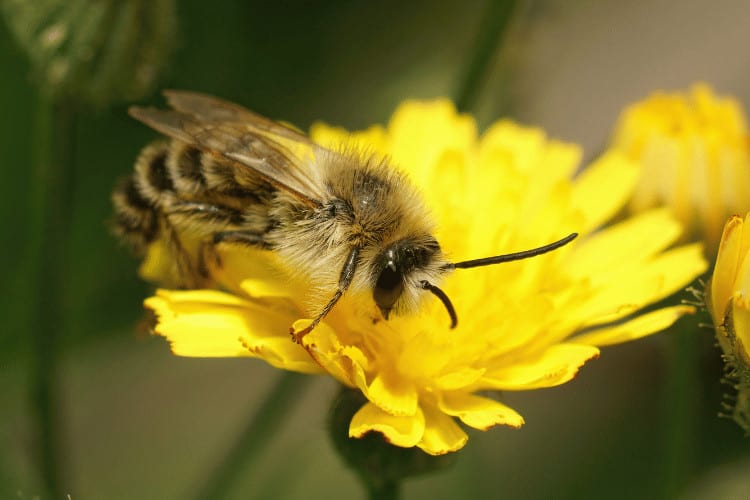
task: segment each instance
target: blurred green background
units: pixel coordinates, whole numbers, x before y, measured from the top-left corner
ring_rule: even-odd
[[[0,219],[4,236],[0,251],[6,267],[0,283],[0,498],[34,498],[43,492],[35,455],[37,446],[30,390],[34,353],[31,330],[46,313],[37,297],[46,280],[38,258],[60,257],[62,312],[52,325],[58,342],[55,389],[60,405],[62,486],[74,499],[191,498],[200,490],[279,374],[259,361],[172,358],[164,341],[138,333],[142,300],[151,290],[135,276],[136,262],[109,233],[110,193],[117,179],[129,173],[138,150],[155,135],[126,115],[128,102],[79,109],[68,131],[74,142],[70,223],[57,246],[38,255],[34,249],[34,195],[42,181],[33,167],[38,151],[39,90],[26,55],[5,23],[0,25],[0,169]],[[707,316],[684,319],[675,328],[701,346],[694,360],[692,393],[683,398],[689,418],[675,425],[666,373],[677,351],[669,334],[606,350],[571,383],[555,389],[506,396],[509,403],[524,415],[527,423],[521,431],[500,428],[473,435],[454,468],[406,482],[404,498],[666,498],[750,498],[750,446],[734,422],[717,418],[723,392],[720,358],[709,329],[697,327]],[[354,129],[386,120],[399,101],[412,97],[456,96],[474,52],[478,33],[492,9],[491,2],[382,1],[204,2],[178,1],[176,45],[157,87],[205,91],[305,128],[316,119]],[[555,137],[583,144],[589,158],[601,151],[622,106],[657,89],[682,89],[701,79],[750,106],[750,11],[743,0],[659,0],[640,2],[550,0],[519,3],[470,106],[483,126],[502,115],[545,128]],[[336,386],[322,376],[313,382],[260,459],[242,475],[230,498],[365,498],[356,478],[340,461],[327,439],[324,423]],[[156,89],[139,101],[160,102]],[[680,445],[678,460],[667,450]]]

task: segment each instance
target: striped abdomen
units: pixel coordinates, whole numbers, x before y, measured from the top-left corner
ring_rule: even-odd
[[[114,230],[140,256],[144,256],[150,245],[160,239],[165,244],[175,268],[174,276],[183,276],[176,285],[190,287],[200,282],[200,266],[194,243],[210,243],[216,234],[232,231],[252,232],[262,236],[272,227],[268,212],[275,190],[251,170],[216,160],[213,156],[185,143],[158,141],[145,147],[137,159],[133,174],[119,185],[111,195],[115,211]]]

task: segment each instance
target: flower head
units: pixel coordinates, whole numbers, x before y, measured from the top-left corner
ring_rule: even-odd
[[[630,204],[631,211],[635,213],[654,206],[666,205],[691,233],[704,236],[710,249],[716,249],[724,220],[733,213],[743,213],[750,209],[750,144],[746,119],[742,108],[734,99],[716,96],[710,87],[704,84],[696,84],[688,92],[674,93],[659,92],[626,108],[620,118],[612,143],[629,157],[643,164],[643,172]]]
[[[716,327],[716,336],[724,355],[728,378],[735,383],[737,394],[736,403],[732,410],[732,416],[746,431],[750,433],[750,213],[744,219],[738,216],[731,217],[725,225],[712,278],[706,296],[706,302]]]
[[[28,2],[24,0],[7,0],[0,6],[11,32],[30,60],[34,75],[45,94],[58,98],[69,98],[102,106],[113,101],[138,99],[152,90],[175,46],[176,32],[176,2],[172,0],[139,0],[123,2],[85,2],[81,4],[64,0],[52,0],[45,2]]]
[[[507,120],[496,123],[479,138],[473,118],[458,114],[447,100],[402,103],[386,128],[376,126],[355,134],[320,124],[313,127],[312,138],[325,146],[347,144],[389,156],[420,188],[437,224],[436,237],[447,256],[457,261],[538,247],[575,231],[582,234],[576,241],[558,250],[528,260],[454,272],[441,285],[455,305],[459,324],[454,330],[440,301],[429,296],[417,314],[393,316],[387,321],[373,319],[373,304],[346,295],[317,328],[304,338],[306,350],[288,340],[289,325],[299,330],[311,322],[303,307],[306,290],[297,288],[275,253],[219,246],[221,264],[214,275],[231,293],[216,290],[160,291],[146,303],[160,318],[155,331],[168,339],[175,354],[191,356],[255,356],[281,368],[311,373],[327,373],[364,394],[368,402],[353,416],[348,433],[354,438],[376,430],[395,446],[420,448],[433,455],[461,449],[468,437],[457,421],[480,430],[500,424],[518,428],[525,422],[518,412],[488,394],[552,387],[572,380],[584,363],[598,356],[600,346],[632,340],[663,329],[693,308],[681,304],[634,316],[643,307],[678,291],[706,268],[699,244],[667,249],[681,234],[680,224],[664,209],[650,210],[604,230],[599,228],[625,204],[640,174],[637,166],[618,153],[607,153],[574,178],[582,152],[578,147],[547,139],[541,130],[521,127]]]

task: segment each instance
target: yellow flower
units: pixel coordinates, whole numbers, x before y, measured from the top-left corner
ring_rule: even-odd
[[[708,298],[710,312],[715,322],[723,328],[728,327],[737,334],[735,341],[737,349],[736,354],[742,358],[746,363],[750,362],[750,302],[750,230],[744,227],[745,222],[750,226],[750,213],[744,219],[738,216],[732,216],[726,223],[720,245],[715,268],[711,279]],[[722,334],[723,339],[722,344],[728,339]]]
[[[156,332],[168,338],[175,354],[189,356],[255,356],[281,368],[311,373],[327,372],[345,385],[360,389],[369,401],[353,416],[348,433],[354,438],[376,430],[395,446],[420,448],[431,455],[459,450],[468,439],[458,422],[483,430],[499,424],[518,428],[525,422],[519,412],[497,400],[498,391],[521,391],[555,386],[572,380],[585,362],[598,356],[600,346],[636,339],[663,329],[693,309],[682,304],[635,316],[636,311],[681,289],[706,268],[699,244],[667,249],[680,236],[681,226],[663,209],[651,210],[606,229],[599,228],[625,204],[639,175],[638,167],[617,153],[607,153],[574,178],[582,152],[578,147],[547,139],[543,131],[500,120],[480,137],[470,116],[458,115],[450,101],[402,103],[386,128],[377,126],[353,134],[323,125],[313,126],[312,137],[325,146],[347,141],[387,155],[420,187],[438,225],[436,236],[445,252],[456,261],[538,247],[575,231],[582,235],[570,245],[533,259],[476,269],[458,270],[441,284],[455,305],[459,324],[454,330],[440,301],[430,297],[418,314],[374,322],[361,308],[373,307],[346,296],[304,341],[312,356],[289,340],[289,325],[298,330],[309,324],[310,311],[304,311],[304,293],[285,278],[284,265],[270,252],[220,248],[222,264],[216,278],[234,293],[211,290],[159,291],[145,303],[159,315]]]
[[[613,147],[621,150],[630,158],[643,164],[643,172],[630,204],[631,211],[635,213],[655,206],[666,205],[692,234],[705,237],[708,251],[715,250],[724,221],[733,213],[744,213],[750,209],[750,145],[746,120],[741,106],[734,99],[716,96],[710,87],[704,84],[696,84],[686,93],[656,93],[644,100],[633,104],[623,111],[612,141]]]
[[[716,328],[716,336],[724,354],[728,378],[734,382],[737,391],[736,403],[732,409],[732,416],[746,431],[750,433],[750,230],[744,227],[746,223],[750,228],[750,213],[743,219],[738,216],[731,217],[725,225],[714,270],[706,296],[706,301]]]

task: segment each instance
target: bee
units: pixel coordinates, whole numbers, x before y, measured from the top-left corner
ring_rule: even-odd
[[[557,249],[575,239],[576,233],[539,248],[473,260],[450,262],[434,236],[434,225],[415,185],[387,159],[349,146],[336,150],[325,148],[291,127],[263,117],[240,106],[207,95],[182,91],[165,91],[170,110],[132,106],[128,114],[169,138],[149,145],[140,154],[133,173],[113,194],[117,232],[141,254],[157,239],[165,240],[176,271],[172,274],[179,287],[195,288],[210,279],[195,251],[186,241],[197,242],[203,248],[211,248],[223,242],[272,251],[310,286],[312,322],[305,329],[290,332],[297,343],[318,325],[345,293],[368,293],[385,321],[393,314],[403,314],[416,310],[427,291],[442,301],[454,329],[458,321],[454,306],[439,285],[451,271],[529,258]]]

